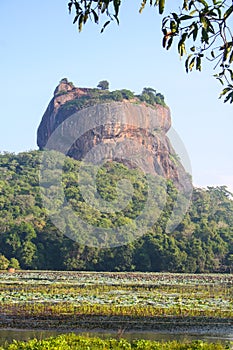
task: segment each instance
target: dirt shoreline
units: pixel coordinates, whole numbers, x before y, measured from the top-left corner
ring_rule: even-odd
[[[72,316],[63,315],[55,317],[46,316],[32,317],[28,316],[0,315],[0,329],[13,329],[36,330],[40,329],[44,330],[71,331],[111,331],[116,332],[120,330],[124,330],[128,332],[148,331],[159,332],[174,332],[206,334],[233,334],[233,319],[198,317],[140,317],[104,316],[90,316],[76,315]]]

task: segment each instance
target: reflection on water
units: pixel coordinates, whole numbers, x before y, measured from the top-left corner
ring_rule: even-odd
[[[145,339],[159,341],[168,341],[173,340],[184,341],[201,340],[209,342],[220,342],[233,341],[233,333],[221,335],[200,334],[182,333],[175,333],[163,332],[165,333],[157,332],[126,332],[121,336],[129,340],[136,339]],[[55,336],[66,332],[38,330],[16,330],[12,329],[10,330],[0,330],[0,345],[4,345],[6,341],[9,344],[13,339],[20,340],[26,340],[35,338],[40,339],[47,338],[51,336]],[[75,333],[88,336],[97,336],[102,338],[117,337],[117,332],[99,331],[80,332],[75,332]]]

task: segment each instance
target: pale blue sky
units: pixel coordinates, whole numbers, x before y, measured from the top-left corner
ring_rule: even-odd
[[[25,150],[36,149],[36,130],[43,114],[56,86],[61,78],[66,77],[77,86],[95,87],[100,80],[107,79],[110,83],[110,89],[128,88],[137,93],[149,86],[164,94],[172,114],[173,126],[185,145],[191,161],[194,184],[200,186],[227,184],[233,191],[233,164],[232,160],[233,140],[233,106],[224,104],[217,98],[221,87],[211,75],[213,73],[207,65],[203,69],[203,73],[185,74],[183,65],[174,51],[166,52],[161,46],[160,23],[161,19],[153,8],[145,10],[142,15],[138,15],[139,1],[125,1],[121,13],[121,22],[120,27],[114,24],[108,27],[103,35],[94,24],[88,25],[80,35],[72,23],[72,19],[67,10],[67,0],[30,1],[26,0],[16,1],[0,0],[0,41],[1,63],[0,69],[1,79],[0,91],[1,107],[0,150],[17,152]]]

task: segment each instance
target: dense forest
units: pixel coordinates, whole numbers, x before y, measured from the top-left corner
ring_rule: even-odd
[[[10,266],[20,267],[24,269],[80,270],[103,271],[159,271],[182,272],[233,272],[233,205],[232,196],[225,186],[202,189],[196,188],[193,192],[191,205],[183,220],[172,233],[166,233],[165,228],[177,195],[177,190],[170,180],[167,181],[167,190],[166,203],[158,219],[145,235],[126,245],[109,249],[85,246],[72,240],[60,232],[52,223],[43,205],[39,183],[39,169],[42,151],[32,151],[18,154],[6,153],[0,154],[0,268],[6,268]],[[108,163],[101,167],[97,175],[97,186],[100,196],[106,200],[113,200],[117,198],[116,183],[122,178],[127,178],[133,185],[133,198],[124,209],[116,213],[104,214],[86,204],[78,185],[78,178],[79,162],[67,157],[63,167],[63,186],[67,201],[72,205],[73,210],[81,212],[84,219],[98,227],[112,227],[132,221],[142,209],[148,194],[147,182],[145,176],[136,169],[129,169],[121,163]],[[73,225],[68,220],[67,225]]]

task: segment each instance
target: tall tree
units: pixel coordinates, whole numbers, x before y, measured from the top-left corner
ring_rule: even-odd
[[[102,80],[104,81],[100,81],[97,86],[97,88],[100,88],[102,90],[108,90],[109,88],[109,82],[106,80]]]

